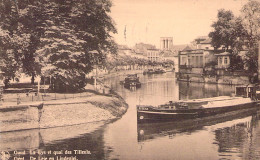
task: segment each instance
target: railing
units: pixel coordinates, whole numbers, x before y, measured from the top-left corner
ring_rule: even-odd
[[[180,69],[191,69],[192,67],[192,65],[180,65]]]
[[[15,93],[9,94],[4,94],[3,99],[3,104],[9,104],[7,103],[14,104],[21,104],[27,102],[44,101],[59,100],[63,100],[67,99],[76,98],[87,97],[93,95],[89,92],[75,93],[66,93],[68,94],[60,93],[43,93],[37,94],[37,92],[33,93],[21,93],[13,94]]]

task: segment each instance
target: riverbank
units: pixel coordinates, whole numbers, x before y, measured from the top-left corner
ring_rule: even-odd
[[[87,92],[74,94],[45,93],[41,95],[34,96],[34,95],[29,95],[28,97],[24,93],[19,95],[20,101],[21,102],[17,103],[17,94],[10,94],[4,95],[4,98],[11,101],[4,101],[3,105],[0,108],[0,121],[1,125],[0,128],[0,132],[19,130],[38,128],[48,128],[79,124],[96,122],[101,121],[108,121],[117,119],[122,117],[122,115],[128,110],[128,106],[124,99],[114,92],[110,90],[109,93],[101,93],[94,90],[87,89]],[[31,96],[33,96],[34,101],[21,101],[25,98],[31,99]],[[40,96],[45,96],[45,101],[38,101]],[[42,103],[44,107],[36,107],[41,105]]]
[[[108,75],[108,73],[104,73],[99,75],[99,79],[101,79],[101,80],[106,78],[118,76],[122,75],[133,74],[142,74],[143,72],[143,70],[120,70],[112,72],[111,71]]]

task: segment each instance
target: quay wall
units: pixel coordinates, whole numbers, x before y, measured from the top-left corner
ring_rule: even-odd
[[[199,74],[182,73],[178,73],[177,78],[178,80],[183,81],[190,82],[207,83],[220,84],[237,85],[249,84],[250,82],[248,77],[246,76],[214,76],[210,76]]]
[[[40,128],[48,128],[64,126],[71,125],[75,125],[93,122],[101,121],[105,121],[114,119],[119,118],[125,113],[128,107],[124,100],[117,95],[109,96],[95,94],[91,96],[75,99],[60,100],[54,101],[45,101],[42,108],[40,106],[38,109],[36,104],[32,105],[25,105],[7,106],[9,107],[2,106],[0,109],[0,132],[14,131],[21,130]]]
[[[39,118],[39,111],[37,107],[32,107],[29,105],[20,105],[18,106],[10,106],[7,108],[2,108],[0,112],[0,132],[12,131],[15,130],[24,129],[24,130],[28,129],[39,128],[39,122],[38,124]]]

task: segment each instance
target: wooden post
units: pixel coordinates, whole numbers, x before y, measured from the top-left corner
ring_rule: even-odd
[[[95,90],[97,90],[97,64],[96,67],[96,71],[94,83],[95,87]]]
[[[258,80],[260,80],[260,40],[258,43]]]
[[[40,90],[40,82],[41,78],[39,78],[38,81],[38,90],[37,91],[39,96]]]
[[[0,106],[2,106],[3,98],[3,86],[5,85],[1,84],[1,81],[0,83]]]

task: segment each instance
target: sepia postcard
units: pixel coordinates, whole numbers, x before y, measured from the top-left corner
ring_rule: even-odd
[[[259,68],[260,56],[260,0],[254,0],[60,0],[0,0],[0,160],[218,160],[237,160],[260,159],[260,84]]]

